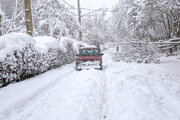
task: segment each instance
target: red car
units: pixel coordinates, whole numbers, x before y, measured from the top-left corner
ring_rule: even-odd
[[[93,68],[97,69],[102,70],[102,55],[104,54],[101,54],[100,49],[96,48],[84,48],[80,50],[80,54],[78,55],[76,56],[78,56],[76,60],[76,70],[80,70],[85,69]]]

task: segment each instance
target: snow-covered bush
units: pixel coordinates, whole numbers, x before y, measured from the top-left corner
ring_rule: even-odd
[[[37,36],[42,36],[46,35],[48,36],[52,36],[57,39],[59,39],[63,36],[66,36],[71,37],[75,39],[78,38],[78,31],[79,25],[75,17],[74,17],[75,15],[72,10],[67,8],[63,3],[62,1],[56,0],[35,0],[33,1],[32,2],[32,8],[34,28],[34,35]]]
[[[50,37],[45,36],[43,37],[39,37],[33,38],[30,36],[26,34],[18,33],[11,33],[0,37],[0,87],[5,86],[13,82],[17,82],[36,75],[46,71],[63,65],[71,62],[75,59],[75,55],[78,51],[77,47],[81,45],[80,43],[79,43],[75,40],[68,38],[64,39],[63,37],[59,42],[57,39]]]
[[[154,63],[159,64],[160,62],[159,56],[156,53],[150,46],[145,43],[138,43],[136,44],[130,43],[126,44],[123,44],[120,46],[121,50],[113,55],[113,57],[114,61],[118,62],[121,61],[128,62],[126,63],[132,62],[143,63],[147,64],[150,63]]]
[[[35,56],[33,49],[33,47],[35,43],[35,41],[31,36],[19,33],[13,33],[5,35],[1,37],[0,38],[0,45],[1,43],[0,50],[0,86],[3,86],[15,81],[18,81],[25,76],[26,76],[27,73],[23,73],[29,71],[28,68],[32,63],[31,56]]]

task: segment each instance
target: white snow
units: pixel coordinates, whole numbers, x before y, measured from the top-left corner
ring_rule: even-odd
[[[51,89],[59,80],[59,78],[66,76],[69,72],[73,71],[73,68],[68,67],[73,65],[70,64],[63,67],[52,70],[49,71],[43,74],[37,76],[33,78],[28,79],[19,83],[13,84],[11,84],[6,87],[0,89],[0,120],[3,120],[1,119],[8,116],[5,115],[8,115],[15,111],[17,108],[21,107],[26,104],[32,99],[36,97],[40,94],[44,92],[46,91],[44,90]],[[62,74],[59,74],[60,73]]]
[[[62,37],[60,40],[60,44],[61,42],[64,46],[68,46],[66,45],[71,44],[74,51],[76,51],[78,54],[79,50],[79,46],[80,48],[89,47],[96,47],[94,45],[90,45],[85,43],[81,41],[77,41],[77,40],[66,37]]]
[[[12,84],[6,87],[0,89],[0,119],[3,120],[106,120],[176,120],[180,119],[180,67],[180,56],[175,57],[161,58],[161,64],[139,64],[135,63],[113,62],[110,55],[111,55],[113,51],[108,50],[104,52],[103,61],[103,71],[97,70],[87,70],[77,71],[74,69],[75,63],[66,65],[33,78],[18,83]]]
[[[0,8],[0,14],[1,16],[5,14],[4,13]]]
[[[40,28],[46,23],[47,19],[46,19],[39,21],[39,28]]]
[[[92,69],[97,68],[95,69],[99,69],[102,67],[98,64],[100,64],[100,61],[96,61],[90,62],[92,61],[89,61],[80,63],[79,64],[77,68],[78,69],[84,69],[84,70],[88,69]]]
[[[105,105],[106,109],[105,111],[106,117],[110,120],[122,119],[123,120],[180,120],[180,100],[179,102],[180,96],[180,75],[178,74],[180,70],[180,61],[176,58],[171,59],[171,58],[166,59],[162,57],[162,62],[160,65],[150,64],[149,65],[139,64],[131,63],[133,64],[115,63],[109,63],[107,69],[106,73],[107,83],[106,101],[107,101]]]
[[[60,43],[66,47],[68,46],[68,44],[72,45],[72,46],[74,50],[74,51],[78,51],[78,47],[77,43],[75,47],[73,44],[75,44],[76,40],[66,37],[61,37],[60,42]]]
[[[15,50],[21,50],[25,47],[29,45],[34,45],[35,43],[35,41],[30,35],[21,33],[12,33],[8,34],[5,35],[1,36],[0,37],[0,60],[3,61],[6,55],[9,53],[13,52]]]
[[[46,36],[38,36],[40,37],[35,37],[33,38],[37,41],[36,42],[35,46],[38,51],[42,53],[47,53],[50,48],[55,49],[60,47],[59,42],[58,40],[52,37]]]
[[[47,53],[50,48],[54,49],[59,48],[57,49],[61,49],[61,51],[65,53],[66,51],[67,53],[67,49],[68,47],[72,46],[73,50],[77,52],[78,54],[79,48],[80,45],[84,47],[90,46],[88,44],[78,41],[77,40],[66,37],[62,37],[60,38],[62,39],[58,40],[53,37],[47,36],[37,36],[39,37],[34,37],[36,41],[36,42],[35,46],[38,51],[42,53]],[[69,44],[70,46],[68,46]]]

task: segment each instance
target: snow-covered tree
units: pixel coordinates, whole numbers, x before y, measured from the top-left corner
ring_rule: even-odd
[[[133,39],[143,40],[146,39],[156,40],[161,39],[169,39],[175,37],[179,37],[180,33],[179,32],[180,17],[179,13],[180,1],[176,0],[150,0],[152,1],[146,0],[129,0],[123,1],[125,0],[119,0],[119,4],[116,5],[114,9],[115,12],[113,13],[112,18],[113,25],[114,31],[118,37],[120,37],[124,40],[124,36]]]
[[[2,36],[2,17],[4,14],[1,9],[1,0],[0,3],[0,36]]]
[[[166,38],[169,39],[175,37],[180,37],[180,28],[179,30],[180,22],[180,1],[178,0],[159,0],[159,8],[158,10],[160,14],[160,21],[163,25],[166,33]]]
[[[103,11],[95,13],[93,16],[92,14],[90,18],[85,16],[83,18],[83,40],[90,44],[92,44],[98,46],[99,44],[103,44],[108,42],[111,38],[111,37],[109,30],[109,25],[108,21],[109,22],[106,18],[106,10],[103,10]]]
[[[41,73],[46,71],[52,69],[59,67],[63,65],[71,62],[74,61],[76,52],[77,52],[75,48],[80,46],[81,44],[76,41],[69,38],[67,38],[61,41],[62,40],[59,41],[54,38],[56,46],[54,44],[50,46],[48,45],[50,44],[52,39],[48,39],[48,37],[43,37],[44,40],[49,42],[49,44],[45,44],[41,43],[41,46],[47,46],[47,52],[40,52],[38,48],[36,47],[34,38],[26,34],[16,33],[12,33],[2,36],[0,36],[0,43],[1,41],[0,50],[0,55],[1,53],[0,60],[0,87],[5,86],[13,82],[15,82],[23,80]]]
[[[33,9],[34,28],[34,29],[36,37],[38,35],[42,36],[44,35],[48,36],[52,36],[58,39],[59,39],[63,36],[68,36],[74,38],[76,38],[77,34],[77,29],[76,29],[78,25],[75,18],[74,19],[74,14],[60,2],[58,1],[60,0],[49,0],[47,1],[41,0],[34,2]]]
[[[2,30],[4,34],[6,34],[12,32],[25,32],[25,28],[24,15],[24,9],[23,5],[24,7],[23,2],[25,1],[21,0],[5,1],[3,0],[2,3],[2,5],[6,6],[9,5],[13,7],[10,9],[5,9],[4,13],[5,13],[2,17]]]
[[[157,25],[159,24],[157,18],[158,14],[156,13],[157,9],[156,5],[157,5],[155,0],[150,1],[142,0],[129,0],[123,1],[125,0],[121,0],[118,2],[120,3],[115,6],[113,15],[112,16],[112,24],[114,31],[113,31],[116,36],[117,40],[117,41],[121,47],[121,52],[117,53],[114,57],[125,61],[135,61],[139,62],[150,60],[148,63],[154,61],[155,53],[155,52],[150,46],[146,45],[150,38],[155,38],[159,35],[156,34],[159,26]],[[162,29],[162,24],[161,27]]]

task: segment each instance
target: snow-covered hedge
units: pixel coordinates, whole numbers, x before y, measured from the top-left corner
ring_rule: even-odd
[[[63,38],[59,41],[54,38],[50,37],[36,37],[34,38],[26,34],[18,33],[11,33],[0,37],[0,87],[5,86],[13,82],[17,82],[36,75],[46,71],[63,65],[71,62],[75,59],[75,55],[78,51],[78,46],[82,46],[86,44],[84,44],[75,40],[68,38]]]
[[[154,50],[148,45],[144,43],[145,44],[134,44],[128,43],[130,44],[124,44],[120,46],[120,51],[114,54],[113,56],[113,60],[117,62],[122,61],[129,63],[129,62],[146,63],[146,64],[150,63],[154,63],[159,64],[160,62],[159,56],[156,54],[155,50]]]

